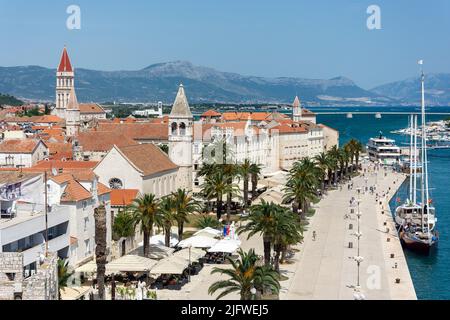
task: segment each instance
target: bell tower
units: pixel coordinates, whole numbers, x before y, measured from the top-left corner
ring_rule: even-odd
[[[301,103],[298,97],[299,96],[295,96],[295,97],[294,101],[292,105],[293,109],[293,120],[297,122],[302,120],[302,108]]]
[[[55,115],[65,119],[66,117],[66,109],[69,101],[69,97],[71,90],[74,86],[74,72],[70,62],[66,47],[64,47],[59,65],[57,69],[56,76],[56,106],[53,113]]]
[[[168,131],[169,129],[169,157],[179,168],[177,179],[177,187],[186,189],[187,190],[192,190],[192,170],[193,160],[192,156],[193,140],[193,117],[185,93],[183,85],[181,83],[169,116]]]
[[[77,136],[80,126],[80,111],[74,87],[72,87],[69,96],[67,107],[65,111],[66,121],[66,136],[72,137]]]

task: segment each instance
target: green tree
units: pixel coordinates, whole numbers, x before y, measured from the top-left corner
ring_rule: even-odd
[[[152,233],[155,220],[157,214],[159,209],[159,202],[156,198],[154,194],[143,194],[133,201],[129,208],[130,212],[134,215],[135,223],[140,225],[141,232],[143,233],[143,242],[144,256],[149,258],[149,239]]]
[[[222,226],[222,224],[216,219],[208,215],[204,216],[202,216],[196,223],[196,227],[202,229],[209,227],[212,228],[216,229]]]
[[[172,195],[175,207],[174,216],[177,222],[178,230],[178,240],[181,241],[183,237],[184,223],[188,222],[187,215],[192,214],[200,209],[199,204],[186,190],[182,189],[178,189],[176,192],[172,193]]]
[[[260,290],[269,289],[278,295],[280,289],[279,278],[279,274],[269,267],[258,266],[258,257],[252,248],[247,254],[241,248],[238,252],[240,258],[236,261],[227,256],[227,259],[231,265],[231,268],[219,268],[215,267],[210,274],[219,273],[229,277],[229,279],[215,282],[208,288],[208,293],[212,295],[219,290],[223,291],[216,297],[219,299],[233,292],[239,292],[241,300],[251,300],[253,296],[252,293],[252,289]]]
[[[227,178],[224,174],[222,170],[218,170],[210,175],[206,176],[204,182],[201,187],[205,198],[209,200],[216,199],[216,207],[217,219],[220,219],[222,215],[223,205],[223,196],[229,193],[237,193],[237,188],[235,184],[228,184]]]
[[[163,198],[160,203],[158,212],[155,219],[156,225],[160,226],[164,230],[165,240],[165,246],[170,248],[171,228],[176,216],[176,204],[174,196],[169,196]]]
[[[135,220],[132,214],[126,210],[120,211],[114,219],[113,228],[112,227],[113,234],[113,238],[116,242],[122,238],[134,237],[135,231],[136,225]],[[121,256],[125,255],[126,252],[125,243],[123,240],[121,250]]]
[[[62,259],[58,258],[57,263],[58,281],[59,293],[58,291],[60,301],[61,299],[61,290],[65,290],[63,289],[66,288],[68,283],[68,280],[73,274],[74,273],[69,271],[68,260],[66,259]]]
[[[250,213],[247,217],[243,218],[243,221],[248,222],[238,227],[238,235],[248,231],[247,239],[248,239],[256,234],[261,234],[263,239],[264,255],[264,261],[266,265],[270,264],[271,250],[276,231],[276,216],[279,211],[285,209],[280,206],[272,202],[267,202],[263,199],[260,204],[250,206]]]

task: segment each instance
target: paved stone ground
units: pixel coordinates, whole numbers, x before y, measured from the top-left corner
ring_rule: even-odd
[[[357,230],[358,221],[355,214],[345,217],[350,212],[349,201],[352,197],[359,198],[361,215],[360,228],[362,235],[360,242],[360,254],[364,259],[360,267],[360,281],[361,291],[367,299],[417,299],[403,252],[394,227],[387,203],[405,178],[405,175],[389,172],[385,175],[384,169],[378,172],[370,171],[364,177],[360,176],[354,179],[352,190],[348,190],[345,184],[341,190],[330,191],[316,207],[316,214],[310,218],[310,223],[304,235],[304,242],[294,248],[299,250],[289,264],[280,265],[281,271],[288,279],[281,282],[282,287],[279,299],[353,299],[354,290],[352,286],[356,285],[358,274],[357,263],[351,258],[357,255],[357,239],[354,234]],[[201,272],[179,291],[169,290],[158,290],[158,299],[215,299],[208,294],[209,285],[222,278],[219,274],[209,275],[214,266],[225,267],[220,265],[205,265]],[[254,248],[257,254],[263,255],[262,241],[261,237],[255,236],[249,239],[241,236],[243,250]],[[382,206],[375,201],[375,194],[363,193],[358,196],[357,189],[367,186],[376,185]],[[238,294],[231,294],[223,299],[239,299]],[[316,240],[312,240],[312,231],[316,231]],[[385,197],[381,197],[390,187],[392,189]],[[400,278],[400,284],[395,283],[395,278]],[[349,242],[353,242],[353,248],[348,247]],[[353,230],[349,230],[349,224],[353,224]],[[395,258],[389,258],[392,252]],[[386,228],[390,229],[387,234]]]

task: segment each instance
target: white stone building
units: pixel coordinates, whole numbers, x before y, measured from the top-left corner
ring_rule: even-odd
[[[30,167],[34,165],[38,162],[47,158],[49,154],[49,150],[46,144],[42,140],[38,139],[10,139],[0,142],[0,166],[3,167],[17,168]]]
[[[122,147],[114,146],[102,160],[98,164],[93,170],[99,177],[99,181],[113,189],[137,189],[141,193],[152,193],[159,198],[167,195],[176,190],[180,186],[177,184],[178,170],[178,166],[173,163],[163,151],[153,144],[141,144]]]

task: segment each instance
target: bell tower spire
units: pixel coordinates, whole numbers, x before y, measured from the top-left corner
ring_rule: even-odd
[[[69,97],[71,90],[74,86],[74,71],[72,67],[66,47],[64,46],[59,65],[58,66],[56,74],[56,106],[53,113],[54,114],[62,118],[66,118],[66,111],[69,100]]]
[[[188,190],[192,189],[192,174],[193,159],[192,155],[193,143],[193,117],[187,99],[183,85],[180,83],[177,94],[170,113],[169,118],[168,131],[169,129],[169,157],[179,168],[177,179],[177,187]]]

